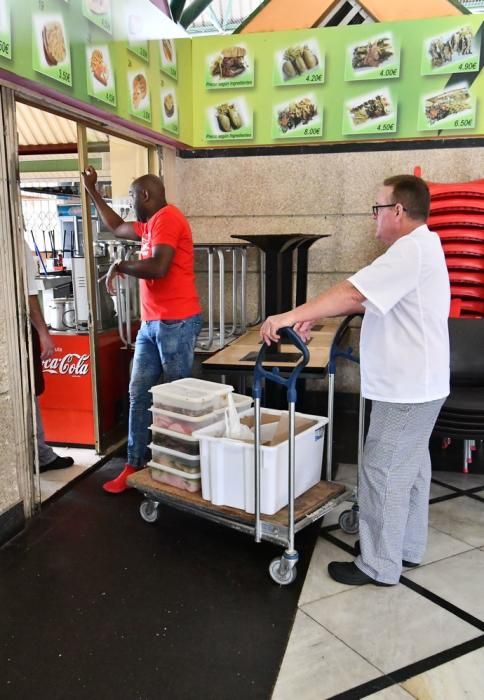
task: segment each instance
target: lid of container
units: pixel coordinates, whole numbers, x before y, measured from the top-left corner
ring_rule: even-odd
[[[150,430],[155,433],[162,434],[181,440],[182,442],[193,443],[197,443],[199,442],[198,438],[182,433],[168,429],[159,427],[154,425],[150,425]]]
[[[182,461],[187,463],[187,466],[191,466],[192,468],[197,465],[195,464],[200,462],[200,455],[192,455],[174,450],[170,448],[150,443],[149,448],[153,451],[171,456],[176,458],[177,460]]]
[[[173,382],[167,384],[153,385],[149,391],[158,397],[174,398],[180,400],[186,400],[195,402],[206,401],[213,398],[214,394],[211,392],[201,390],[194,387],[184,386],[175,386]]]
[[[222,395],[235,391],[233,386],[190,377],[172,381],[169,386],[184,386],[191,389],[216,395]]]
[[[172,474],[180,477],[186,479],[194,480],[201,479],[201,472],[193,472],[195,473],[184,472],[168,466],[166,465],[161,465],[151,461],[147,464],[152,468]]]

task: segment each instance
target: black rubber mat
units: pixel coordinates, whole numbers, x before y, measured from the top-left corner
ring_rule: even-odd
[[[114,698],[118,700],[231,699],[270,698],[295,615],[297,602],[318,530],[314,525],[296,535],[296,545],[300,555],[297,580],[291,586],[279,587],[268,576],[268,562],[283,550],[267,543],[256,544],[250,536],[169,508],[162,508],[160,521],[154,525],[145,524],[137,511],[143,496],[134,490],[114,497],[104,493],[100,485],[119,471],[119,458],[87,476],[32,520],[27,530],[0,550],[0,649],[0,698],[65,700]]]

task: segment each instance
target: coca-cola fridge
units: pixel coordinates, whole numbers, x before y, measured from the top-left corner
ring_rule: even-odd
[[[88,334],[52,333],[56,346],[54,356],[43,361],[43,373],[45,381],[45,390],[40,398],[40,402],[46,438],[49,443],[89,446],[96,446],[95,421],[95,403],[93,395],[92,361]],[[98,393],[96,405],[99,413],[101,434],[106,435],[126,423],[127,411],[130,352],[123,348],[117,329],[99,333],[97,337],[98,377]]]

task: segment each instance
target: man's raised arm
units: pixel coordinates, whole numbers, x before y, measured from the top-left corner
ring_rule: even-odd
[[[97,174],[95,170],[92,166],[88,166],[82,175],[84,186],[92,200],[104,225],[118,238],[129,240],[139,241],[139,237],[136,233],[132,224],[124,221],[103,199],[96,187],[97,179]]]

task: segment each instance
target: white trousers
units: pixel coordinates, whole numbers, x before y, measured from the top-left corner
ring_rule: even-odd
[[[393,584],[398,582],[402,569],[402,559],[417,563],[423,559],[427,541],[429,497],[431,474],[431,465],[429,451],[429,438],[445,398],[434,401],[417,404],[401,404],[373,401],[369,430],[365,444],[358,485],[359,527],[361,553],[355,561],[358,568],[377,581]]]

